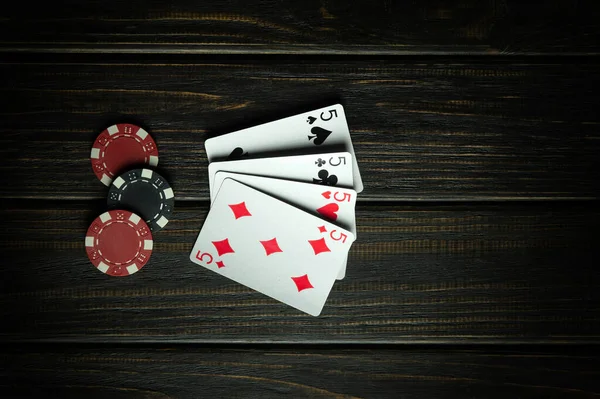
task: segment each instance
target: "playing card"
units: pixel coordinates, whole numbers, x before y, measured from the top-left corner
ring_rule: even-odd
[[[322,152],[330,152],[342,150],[349,152],[353,160],[353,187],[359,194],[363,189],[363,185],[342,104],[337,104],[331,106],[304,113],[234,132],[206,140],[205,145],[207,155],[209,162],[250,158],[258,158],[269,152],[277,151],[306,149],[311,151],[317,148]]]
[[[356,190],[331,187],[325,187],[318,185],[244,174],[225,172],[216,172],[214,182],[215,189],[211,194],[211,202],[216,196],[219,188],[225,179],[231,178],[312,214],[326,219],[339,226],[351,231],[356,236],[355,208],[356,198]],[[345,277],[347,260],[344,260],[343,265],[338,274],[337,279],[341,280]]]
[[[328,186],[333,186],[351,188],[353,183],[352,157],[348,152],[324,153],[323,154],[265,158],[234,161],[214,162],[210,164],[208,172],[210,193],[214,192],[214,176],[217,171],[224,171],[256,175],[313,183]]]
[[[191,261],[273,298],[314,316],[319,315],[335,280],[342,262],[354,240],[352,233],[241,183],[229,178],[224,180],[190,255]]]
[[[215,174],[214,183],[215,190],[211,195],[211,202],[213,202],[223,181],[228,178],[235,180],[281,200],[312,214],[328,220],[337,225],[353,232],[356,238],[355,214],[354,210],[356,202],[356,190],[332,187],[324,187],[320,185],[298,182],[288,180],[221,171]]]

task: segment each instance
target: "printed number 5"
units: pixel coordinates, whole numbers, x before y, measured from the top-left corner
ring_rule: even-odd
[[[328,110],[329,114],[329,118],[326,119],[324,116],[325,112],[322,112],[320,116],[321,120],[326,121],[327,121],[331,120],[334,116],[337,117],[338,117],[337,112],[334,108],[333,110]]]
[[[337,163],[333,163],[334,156],[333,158],[332,156],[329,160],[330,165],[336,167],[334,166],[338,166],[343,163],[345,166],[346,164],[346,158],[342,156],[338,156],[338,161]]]
[[[342,194],[341,192],[338,192],[336,191],[333,196],[335,200],[339,202],[343,202],[347,200],[347,202],[350,202],[351,200],[351,194],[349,193],[343,193],[343,198],[338,198],[337,194]]]
[[[198,251],[196,255],[196,257],[199,261],[204,262],[205,262],[204,257],[208,257],[210,259],[205,263],[208,265],[212,263],[213,261],[213,257],[211,254],[207,253],[203,253],[200,251]]]
[[[340,232],[339,235],[340,236],[334,237],[334,232],[337,232],[337,230],[333,230],[330,232],[330,236],[333,240],[337,241],[342,240],[343,243],[345,243],[347,238],[347,234],[346,236],[345,234]]]

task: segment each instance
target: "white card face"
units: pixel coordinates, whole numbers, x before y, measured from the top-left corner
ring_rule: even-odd
[[[343,260],[347,255],[354,238],[352,233],[234,180],[225,178],[190,255],[191,261],[248,287],[314,316],[319,315],[336,278]]]
[[[261,157],[267,152],[308,149],[312,152],[317,149],[327,152],[339,149],[350,153],[353,160],[353,183],[352,187],[359,193],[364,189],[343,107],[341,103],[309,112],[289,117],[227,134],[206,140],[205,145],[207,156],[209,162]]]
[[[357,237],[355,215],[356,191],[350,189],[327,187],[320,185],[296,182],[259,176],[225,172],[216,172],[214,183],[215,190],[211,194],[211,201],[216,197],[216,193],[225,179],[230,178],[249,186],[319,217],[323,218],[337,225],[350,231]],[[347,260],[345,259],[337,277],[338,280],[344,279],[346,272]]]
[[[352,189],[339,188],[299,182],[253,175],[227,172],[222,171],[215,174],[214,186],[216,190],[211,195],[211,204],[225,178],[230,178],[290,204],[314,215],[325,219],[352,232],[356,238],[355,208],[357,193]]]
[[[214,162],[210,163],[208,173],[211,196],[215,189],[214,182],[215,173],[223,171],[256,175],[317,184],[328,186],[351,188],[353,184],[353,171],[351,154],[344,152],[333,153],[253,159],[234,161]]]

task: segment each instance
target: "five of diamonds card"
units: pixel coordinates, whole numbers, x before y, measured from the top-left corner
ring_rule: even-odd
[[[234,132],[207,140],[205,144],[209,165],[209,182],[211,201],[211,209],[190,254],[190,261],[313,316],[320,314],[336,279],[344,279],[346,272],[348,252],[357,235],[354,211],[357,193],[362,192],[363,186],[343,108],[339,104]],[[286,152],[295,154],[288,156],[276,156]]]

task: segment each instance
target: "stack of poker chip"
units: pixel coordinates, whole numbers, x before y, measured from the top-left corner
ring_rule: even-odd
[[[151,168],[158,166],[158,149],[152,137],[143,128],[130,124],[116,124],[105,129],[97,138],[92,148],[90,157],[95,175],[105,185],[109,187],[107,203],[109,210],[98,216],[89,227],[85,239],[86,252],[93,265],[102,272],[111,276],[128,276],[137,272],[148,263],[153,249],[153,234],[165,228],[173,211],[174,205],[174,193],[167,181],[159,174]]]

